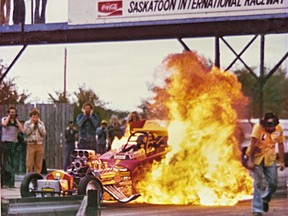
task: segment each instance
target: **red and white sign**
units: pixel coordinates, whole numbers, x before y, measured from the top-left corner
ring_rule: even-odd
[[[288,0],[68,0],[68,12],[69,24],[82,24],[111,23],[130,22],[167,20],[197,18],[219,18],[224,21],[230,19],[231,21],[231,17],[242,17],[256,15],[265,15],[269,14],[273,15],[278,14],[288,14]]]
[[[99,17],[123,16],[122,15],[122,9],[123,11],[122,4],[122,0],[118,1],[108,1],[98,2],[98,9],[97,13]]]

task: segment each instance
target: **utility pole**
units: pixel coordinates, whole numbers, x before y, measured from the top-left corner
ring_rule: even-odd
[[[66,83],[67,69],[67,50],[65,46],[64,53],[64,97],[66,100]]]

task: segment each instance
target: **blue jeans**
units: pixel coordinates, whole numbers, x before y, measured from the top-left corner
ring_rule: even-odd
[[[271,198],[272,194],[276,191],[277,187],[277,171],[276,162],[270,166],[264,166],[264,162],[262,161],[263,162],[259,165],[255,165],[253,171],[254,182],[253,185],[254,191],[253,195],[252,208],[252,212],[263,212],[263,201],[268,202],[272,199]],[[263,191],[263,190],[262,184],[264,177],[268,184],[267,187],[265,191]]]
[[[68,167],[70,166],[71,162],[70,158],[72,153],[75,148],[75,145],[73,148],[73,145],[68,143],[66,143],[65,152],[65,158],[64,171],[67,171]]]

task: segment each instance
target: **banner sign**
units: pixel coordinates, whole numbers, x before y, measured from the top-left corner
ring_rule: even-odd
[[[288,14],[288,0],[69,0],[68,11],[69,24],[85,24],[108,23],[131,22],[165,20],[179,19],[198,18],[222,18],[228,21],[229,17],[255,15],[280,14]]]

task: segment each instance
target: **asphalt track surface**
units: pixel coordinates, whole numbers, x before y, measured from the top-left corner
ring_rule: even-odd
[[[134,204],[132,203],[123,205],[123,204],[112,203],[110,204],[102,204],[100,212],[98,215],[105,216],[138,216],[142,215],[165,216],[173,215],[178,216],[186,216],[190,215],[201,216],[236,216],[245,216],[252,215],[251,210],[251,201],[243,201],[234,206],[228,207],[209,207],[201,206],[179,205],[162,205],[140,204]],[[268,213],[262,214],[265,216],[288,216],[288,198],[274,198],[270,203],[270,209]]]
[[[215,207],[184,205],[165,205],[145,204],[133,203],[121,204],[117,202],[106,202],[102,203],[99,210],[95,210],[91,212],[87,212],[85,216],[144,216],[148,215],[159,216],[171,216],[169,215],[176,216],[211,216],[209,215],[218,216],[245,216],[252,215],[251,210],[251,200],[240,202],[234,206]],[[285,192],[280,194],[278,192],[278,196],[274,197],[270,203],[270,208],[268,213],[264,213],[263,216],[288,216],[288,207],[287,188]],[[1,207],[5,206],[5,202],[21,198],[20,195],[20,185],[21,181],[19,179],[16,183],[16,188],[10,189],[1,189]],[[13,215],[34,216],[38,215],[45,216],[56,216],[76,215],[77,210],[70,212],[56,212],[28,214],[22,214],[19,212],[16,214],[5,214],[5,216]],[[285,181],[283,178],[287,179],[287,174],[288,170],[287,168],[285,174],[281,177]],[[79,205],[78,203],[77,209]]]

